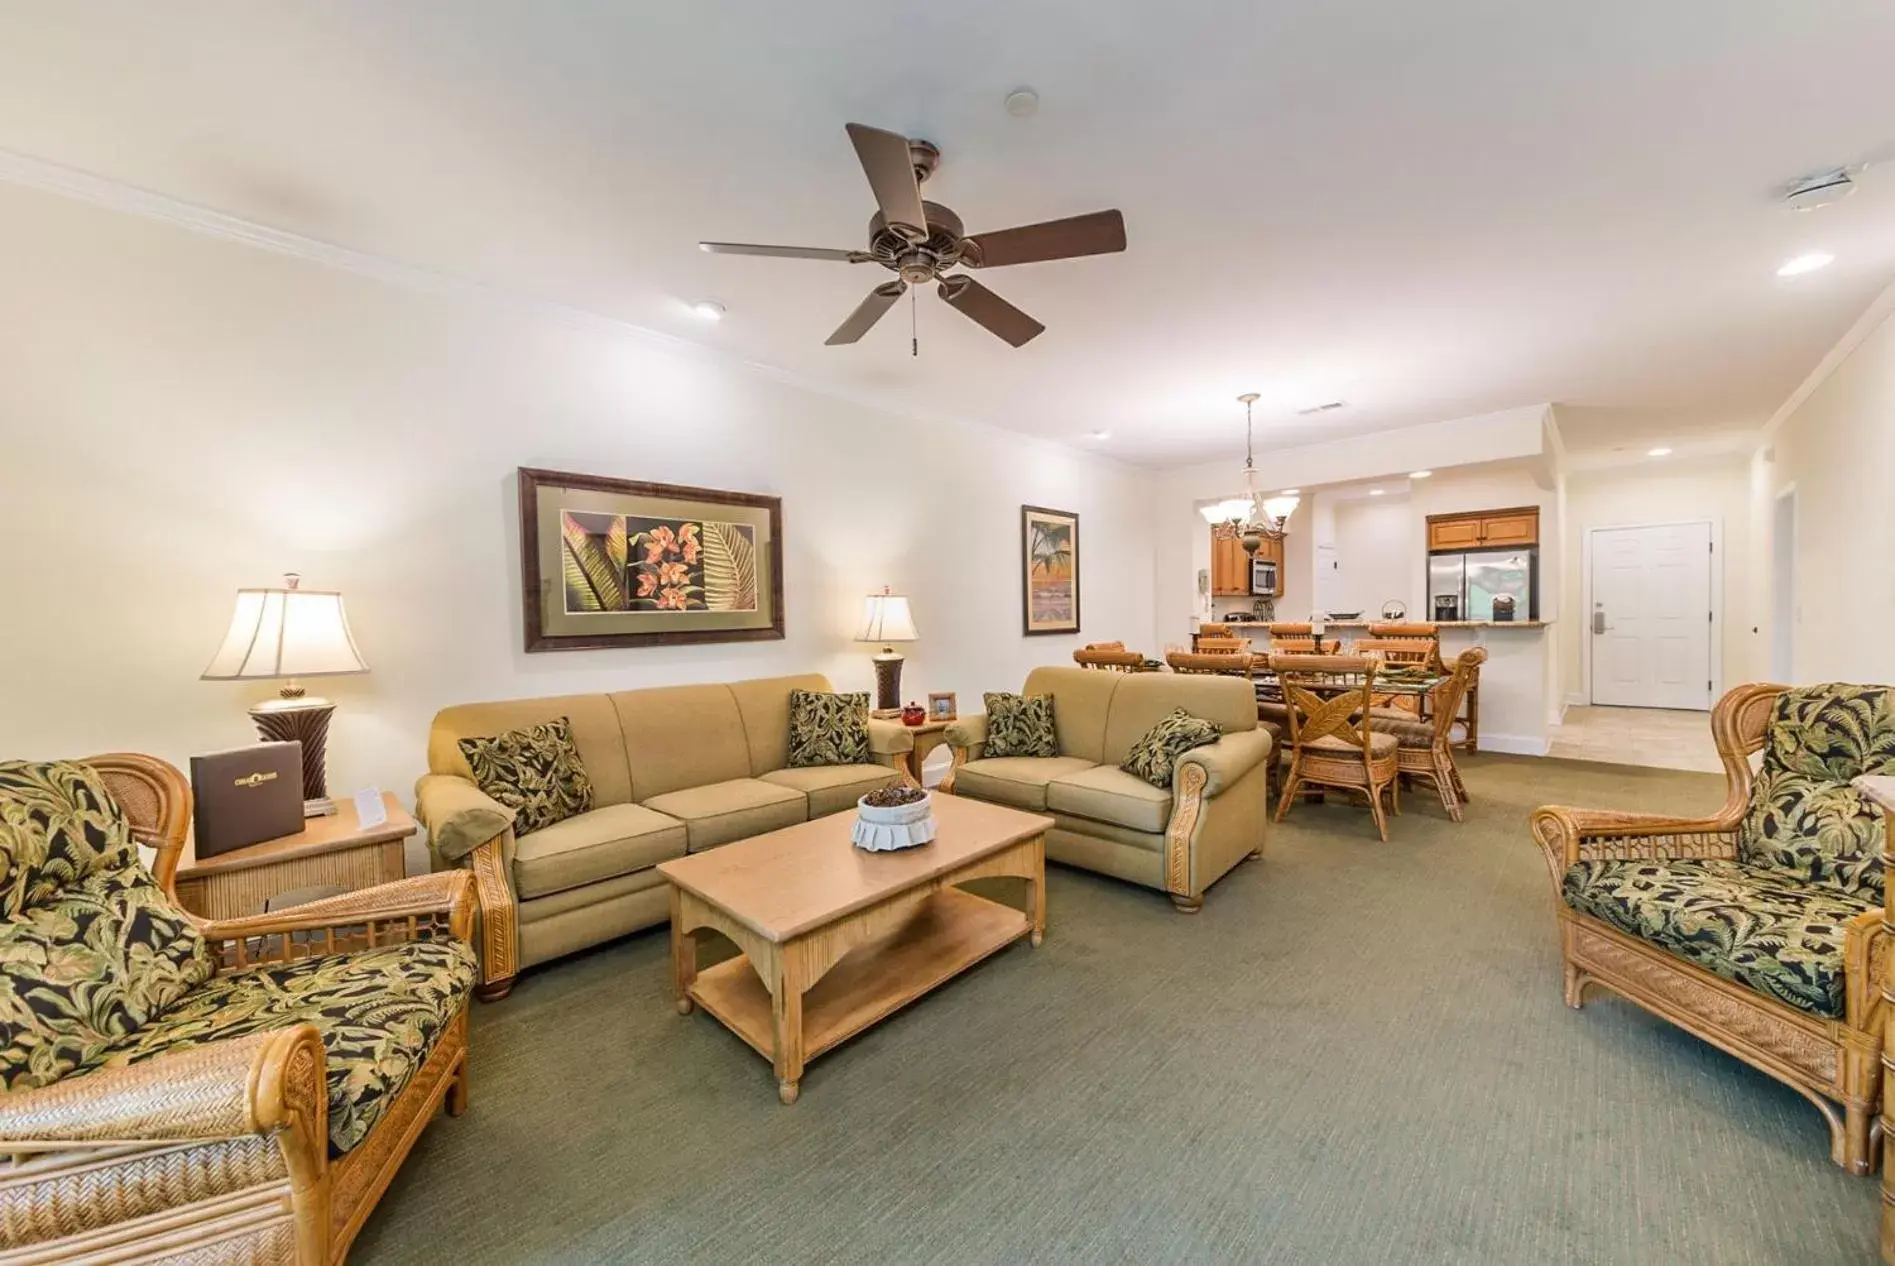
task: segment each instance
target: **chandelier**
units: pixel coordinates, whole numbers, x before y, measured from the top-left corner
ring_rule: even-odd
[[[1239,536],[1247,553],[1253,556],[1265,540],[1282,540],[1287,533],[1287,522],[1300,503],[1297,495],[1285,494],[1261,500],[1257,491],[1254,458],[1252,410],[1260,394],[1251,391],[1237,397],[1246,408],[1246,458],[1244,467],[1245,495],[1202,507],[1201,512],[1210,524],[1227,526]]]

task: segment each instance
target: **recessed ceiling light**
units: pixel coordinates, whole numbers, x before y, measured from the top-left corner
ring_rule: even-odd
[[[1777,271],[1778,276],[1795,276],[1815,271],[1833,262],[1835,256],[1824,252],[1811,252],[1791,259],[1783,264]]]
[[[1005,108],[1010,115],[1017,117],[1029,117],[1038,111],[1040,100],[1039,95],[1031,88],[1023,87],[1010,92],[1004,99]]]
[[[1432,470],[1419,470],[1410,473],[1410,479],[1425,479],[1432,476]]]
[[[1368,495],[1373,496],[1380,496],[1384,495],[1385,490],[1380,488],[1370,489]]]
[[[1108,440],[1111,436],[1111,431],[1102,429],[1088,432],[1086,438],[1099,441]]]
[[[1662,457],[1670,455],[1673,450],[1669,447],[1660,446],[1649,449],[1647,455],[1651,457]]]
[[[726,307],[720,303],[709,300],[703,300],[692,305],[691,311],[699,318],[709,322],[717,322],[722,320],[726,313]]]
[[[1293,496],[1300,495],[1300,488],[1286,488],[1281,490],[1278,495],[1287,496]]]

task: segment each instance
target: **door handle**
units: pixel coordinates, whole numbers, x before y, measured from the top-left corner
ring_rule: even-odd
[[[1592,619],[1592,633],[1597,634],[1602,634],[1607,631],[1605,612],[1601,609],[1594,611]]]

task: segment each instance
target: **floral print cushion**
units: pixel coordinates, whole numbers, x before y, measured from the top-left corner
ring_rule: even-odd
[[[0,762],[0,858],[7,867],[4,911],[0,913],[0,1089],[41,1087],[82,1066],[101,1049],[136,1033],[162,1010],[211,977],[214,965],[208,948],[187,915],[177,909],[139,861],[129,825],[94,769],[72,762]]]
[[[1829,684],[1788,690],[1778,697],[1765,741],[1763,760],[1739,834],[1739,860],[1881,904],[1884,890],[1882,852],[1884,842],[1881,811],[1850,784],[1861,774],[1895,774],[1895,704],[1889,687]]]
[[[517,835],[526,835],[592,809],[594,791],[573,737],[569,718],[562,718],[493,736],[459,739],[459,746],[481,790],[503,806],[515,811],[514,829]]]
[[[132,1040],[100,1053],[92,1066],[113,1066],[141,1061],[174,1049],[308,1023],[318,1029],[325,1049],[331,1155],[342,1155],[360,1143],[430,1055],[437,1038],[461,1012],[478,973],[475,954],[459,940],[447,942],[419,942],[255,967],[219,976],[144,1028]]]
[[[790,694],[790,737],[788,765],[793,768],[870,763],[872,759],[868,726],[869,695],[865,692],[837,693],[792,690]]]
[[[1045,695],[1029,697],[1011,693],[989,692],[983,695],[987,718],[987,732],[982,751],[983,758],[1016,757],[1050,757],[1058,755],[1053,698]]]
[[[1162,719],[1135,742],[1119,768],[1160,788],[1168,789],[1173,785],[1175,761],[1187,750],[1217,742],[1222,733],[1215,723],[1192,716],[1180,706]]]
[[[1567,869],[1561,895],[1572,909],[1592,916],[1728,980],[1806,1012],[1830,1018],[1844,1017],[1844,940],[1847,921],[1877,906],[1830,889],[1799,883],[1777,872],[1730,861],[1581,860]]]
[[[138,856],[128,823],[97,772],[89,766],[71,761],[36,762],[12,760],[0,762],[0,917],[11,917],[21,910],[54,898],[63,888],[94,872],[119,870],[137,863]]]

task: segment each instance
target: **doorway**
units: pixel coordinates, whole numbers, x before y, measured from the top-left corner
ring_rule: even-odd
[[[1771,668],[1772,680],[1783,683],[1793,682],[1795,627],[1795,545],[1796,497],[1794,487],[1789,487],[1774,499],[1772,521],[1772,617]]]
[[[1590,699],[1594,705],[1653,708],[1708,710],[1713,700],[1712,644],[1718,625],[1713,580],[1713,523],[1697,522],[1592,529],[1588,532],[1590,617],[1589,633]]]

